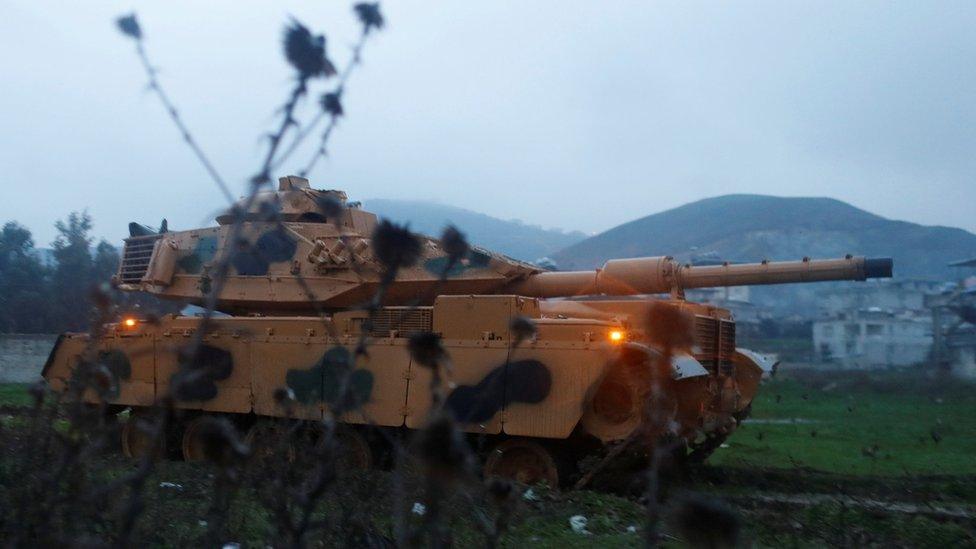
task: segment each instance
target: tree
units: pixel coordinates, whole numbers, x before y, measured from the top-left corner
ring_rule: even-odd
[[[117,249],[104,239],[99,241],[95,250],[92,274],[93,278],[93,282],[98,284],[110,282],[112,276],[116,274],[120,261],[120,256]]]
[[[11,263],[16,260],[30,254],[34,246],[33,240],[29,230],[16,222],[12,221],[6,223],[0,232],[0,272],[5,272]]]
[[[49,318],[48,298],[46,290],[48,272],[38,258],[30,231],[18,223],[12,221],[5,224],[0,232],[0,332],[28,333],[46,331]]]
[[[88,212],[73,212],[55,224],[59,234],[52,244],[54,261],[51,267],[45,265],[35,247],[30,231],[16,222],[7,222],[0,230],[0,333],[52,333],[87,330],[93,320],[93,306],[110,307],[109,316],[122,311],[137,311],[149,315],[159,315],[179,311],[180,303],[163,303],[153,296],[124,292],[111,288],[110,281],[117,271],[120,260],[119,250],[103,239],[92,249],[92,220]],[[96,292],[107,299],[92,300]]]
[[[52,244],[57,264],[52,275],[53,302],[57,308],[54,312],[55,321],[59,329],[80,330],[87,327],[90,316],[90,298],[92,289],[94,264],[90,248],[92,239],[89,233],[92,227],[91,216],[86,212],[71,212],[65,221],[56,221],[55,226],[60,234]]]

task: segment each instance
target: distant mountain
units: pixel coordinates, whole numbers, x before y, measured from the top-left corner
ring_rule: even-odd
[[[766,258],[773,260],[838,257],[846,254],[893,257],[896,277],[950,280],[955,275],[946,264],[952,261],[976,256],[976,235],[961,229],[890,220],[831,198],[791,198],[737,194],[705,199],[626,223],[565,248],[553,256],[560,269],[586,269],[601,265],[606,259],[641,256],[671,255],[685,261],[697,254],[716,255],[730,261],[756,261]]]
[[[402,223],[409,222],[411,230],[437,237],[448,223],[452,223],[467,235],[470,242],[517,259],[530,261],[549,256],[555,252],[582,240],[587,236],[580,231],[566,232],[529,225],[516,221],[507,221],[465,209],[428,202],[403,200],[371,199],[363,201],[363,208],[385,218]]]

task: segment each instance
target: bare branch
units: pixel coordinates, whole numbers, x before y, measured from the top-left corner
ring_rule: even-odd
[[[148,88],[155,93],[170,118],[180,132],[184,141],[197,157],[228,202],[233,202],[234,198],[225,181],[208,157],[193,137],[189,129],[181,118],[177,109],[162,86],[157,77],[157,71],[153,66],[149,59],[144,46],[142,32],[133,14],[119,19],[118,24],[122,32],[135,40],[137,54],[148,78]]]

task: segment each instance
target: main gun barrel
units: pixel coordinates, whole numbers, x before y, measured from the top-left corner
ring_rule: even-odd
[[[888,258],[869,258],[849,256],[837,259],[788,261],[700,266],[683,265],[666,256],[610,260],[602,268],[590,271],[546,272],[533,275],[512,285],[510,289],[515,294],[537,297],[550,297],[603,294],[610,295],[627,295],[665,293],[684,289],[712,287],[815,282],[841,280],[865,280],[869,278],[887,278],[892,276],[892,260]]]

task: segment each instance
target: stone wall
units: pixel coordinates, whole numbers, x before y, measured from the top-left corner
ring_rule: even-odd
[[[0,334],[0,383],[29,383],[39,379],[41,371],[58,335],[49,334]]]

